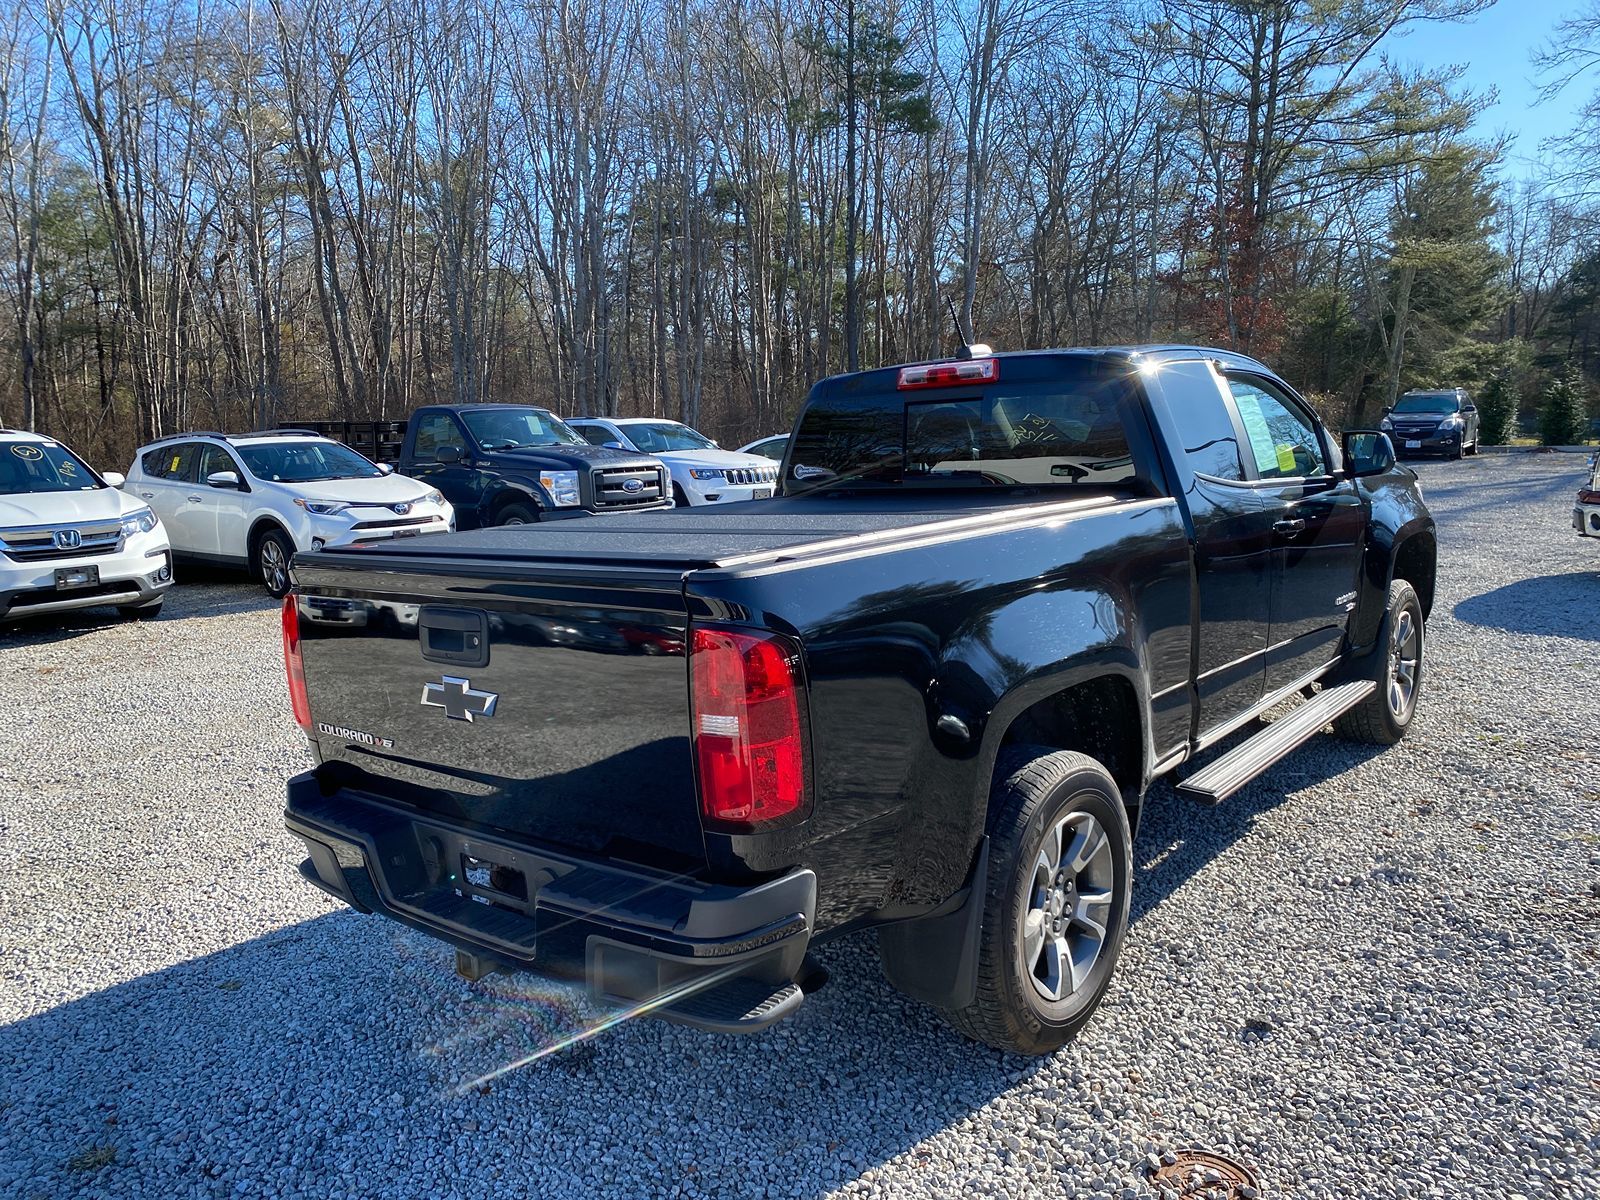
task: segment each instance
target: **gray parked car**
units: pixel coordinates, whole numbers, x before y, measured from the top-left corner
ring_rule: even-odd
[[[1383,417],[1379,427],[1390,435],[1398,454],[1437,453],[1458,460],[1464,454],[1476,454],[1479,446],[1479,419],[1477,409],[1471,397],[1463,388],[1408,391]]]

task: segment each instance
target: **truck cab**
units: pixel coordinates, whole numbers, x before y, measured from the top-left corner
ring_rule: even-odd
[[[662,510],[673,507],[667,468],[654,457],[591,445],[547,409],[527,404],[430,405],[417,410],[407,423],[398,470],[436,488],[454,505],[459,529],[525,524],[583,516]]]

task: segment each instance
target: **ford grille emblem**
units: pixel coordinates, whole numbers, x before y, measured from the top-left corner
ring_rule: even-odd
[[[81,533],[75,529],[62,529],[54,532],[54,546],[59,549],[75,549],[81,547]]]
[[[643,490],[644,485],[643,481],[637,478],[630,478],[623,481],[622,485],[622,489],[630,494],[639,492]]]

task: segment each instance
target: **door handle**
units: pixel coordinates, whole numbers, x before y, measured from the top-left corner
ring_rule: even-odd
[[[154,494],[147,491],[139,493],[141,497],[149,500],[154,498]]]
[[[1295,537],[1305,529],[1305,520],[1296,518],[1279,520],[1273,524],[1273,530],[1287,537]]]
[[[199,503],[203,498],[199,495],[189,495],[187,498],[190,502]]]

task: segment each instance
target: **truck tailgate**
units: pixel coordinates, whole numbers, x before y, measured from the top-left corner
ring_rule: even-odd
[[[693,872],[706,862],[690,751],[685,637],[687,621],[679,571],[521,563],[440,563],[421,553],[378,557],[326,554],[300,559],[296,567],[299,626],[314,737],[330,780],[450,819],[475,823],[534,844],[564,847],[673,871]]]

